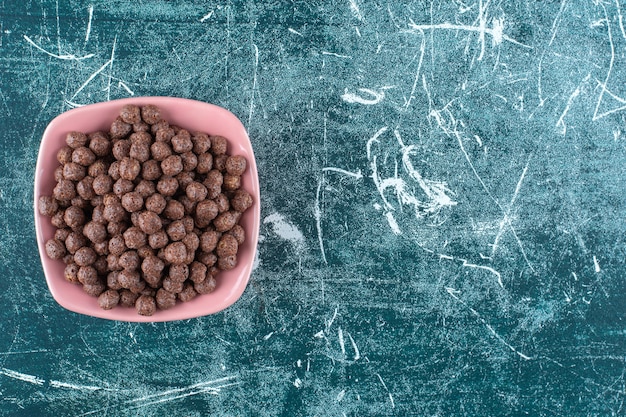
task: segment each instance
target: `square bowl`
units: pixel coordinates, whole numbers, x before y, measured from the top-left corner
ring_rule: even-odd
[[[244,126],[234,114],[224,108],[211,104],[188,99],[168,97],[135,97],[88,105],[65,112],[51,121],[45,130],[40,147],[36,166],[34,186],[34,215],[38,248],[47,284],[52,295],[59,304],[70,311],[106,319],[134,322],[156,322],[188,319],[216,313],[228,307],[240,298],[250,278],[258,240],[260,219],[260,195],[257,169],[252,146]],[[55,184],[54,171],[59,165],[56,156],[58,150],[65,145],[66,134],[71,131],[91,132],[108,130],[123,106],[129,104],[140,106],[149,104],[156,105],[161,109],[162,117],[172,125],[177,125],[191,132],[196,131],[228,138],[228,154],[233,155],[242,155],[248,160],[247,168],[241,178],[241,187],[250,193],[254,204],[242,214],[239,224],[245,229],[245,241],[240,247],[237,255],[238,263],[234,269],[220,272],[216,279],[217,285],[213,293],[197,296],[189,302],[177,302],[175,306],[166,310],[158,310],[151,316],[140,316],[134,308],[117,306],[110,310],[104,310],[99,307],[97,298],[89,295],[83,291],[82,286],[68,282],[64,277],[65,265],[62,260],[49,259],[45,251],[45,242],[54,237],[55,229],[49,218],[40,214],[37,205],[40,196],[51,195]]]

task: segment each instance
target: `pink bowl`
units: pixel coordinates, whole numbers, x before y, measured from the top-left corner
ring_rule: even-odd
[[[34,215],[39,252],[48,286],[55,300],[66,309],[83,314],[107,319],[136,322],[155,322],[187,319],[215,313],[227,308],[240,298],[249,280],[257,246],[260,220],[260,198],[257,168],[250,140],[244,127],[235,115],[223,108],[207,103],[186,99],[166,97],[135,97],[89,105],[68,111],[53,119],[45,130],[40,147],[35,174],[34,193],[35,211]],[[72,284],[64,279],[64,263],[60,260],[49,259],[45,252],[44,243],[53,237],[55,230],[49,219],[38,213],[37,202],[41,195],[51,195],[55,184],[54,171],[59,165],[56,159],[56,153],[65,143],[65,136],[70,131],[82,131],[87,133],[102,130],[106,132],[125,104],[145,105],[153,104],[161,108],[164,119],[190,131],[202,131],[212,135],[220,135],[229,139],[229,154],[247,157],[248,167],[242,178],[242,187],[252,195],[255,204],[242,215],[240,222],[246,233],[246,239],[239,249],[237,266],[233,270],[221,272],[217,278],[218,284],[214,292],[206,295],[200,295],[187,303],[179,303],[169,310],[159,310],[152,316],[141,316],[132,308],[117,307],[110,310],[104,310],[100,308],[95,297],[90,296],[83,291],[80,285]]]

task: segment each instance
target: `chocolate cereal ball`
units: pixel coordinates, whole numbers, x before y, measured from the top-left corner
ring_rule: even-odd
[[[152,212],[157,214],[161,214],[165,208],[167,204],[167,202],[164,197],[160,194],[155,193],[149,196],[146,200],[145,205],[146,209]]]
[[[216,249],[216,253],[219,258],[225,257],[232,256],[236,255],[238,250],[238,245],[237,241],[235,237],[229,234],[223,234],[218,243]]]
[[[53,175],[56,182],[58,182],[64,179],[63,174],[63,166],[58,166],[55,170]]]
[[[99,283],[98,275],[96,269],[92,266],[86,265],[88,266],[81,266],[77,274],[79,282],[85,285],[91,285]]]
[[[219,212],[217,203],[211,200],[205,200],[200,202],[196,205],[195,216],[196,222],[202,224],[200,227],[205,227],[214,219],[215,219]]]
[[[185,192],[187,196],[191,201],[198,202],[206,199],[207,195],[207,191],[206,187],[202,184],[196,181],[192,182],[186,187]]]
[[[86,168],[81,165],[77,164],[73,162],[69,162],[63,166],[63,177],[68,180],[79,181],[85,177],[86,173]]]
[[[183,289],[178,295],[178,298],[183,302],[187,302],[191,300],[196,297],[198,293],[196,291],[192,283],[185,283]]]
[[[80,268],[77,264],[73,263],[71,263],[66,265],[64,272],[64,277],[67,281],[75,284],[79,283],[78,276],[78,272]]]
[[[153,105],[146,105],[141,108],[141,114],[142,120],[148,124],[152,125],[158,122],[162,119],[160,110],[157,106]]]
[[[241,186],[241,178],[242,177],[229,174],[225,174],[223,177],[223,189],[229,191],[234,191],[240,188]]]
[[[129,135],[132,131],[132,125],[123,121],[121,118],[117,118],[110,126],[109,135],[112,139],[120,139],[125,137]]]
[[[108,175],[113,179],[111,180],[116,181],[121,178],[120,177],[119,170],[119,161],[113,161],[110,165],[108,171]]]
[[[178,132],[171,140],[172,149],[177,153],[180,154],[187,152],[190,152],[193,148],[193,144],[189,132],[183,129]]]
[[[138,227],[133,226],[127,229],[123,234],[124,240],[127,247],[131,249],[138,249],[147,244],[147,237],[145,233]]]
[[[95,191],[93,187],[94,178],[90,176],[86,176],[76,184],[76,190],[79,196],[85,200],[89,200],[93,199],[96,195]]]
[[[92,221],[86,224],[83,229],[83,234],[86,238],[95,243],[99,243],[104,241],[107,236],[107,232],[105,227],[103,224]]]
[[[135,187],[134,191],[138,193],[145,199],[152,195],[156,192],[156,188],[155,184],[151,181],[145,180],[141,180]]]
[[[121,198],[124,195],[132,191],[134,187],[134,185],[132,181],[126,179],[120,178],[113,185],[113,193],[119,197]]]
[[[224,271],[229,270],[235,268],[237,264],[237,260],[236,256],[232,256],[222,257],[218,257],[218,262],[217,264],[219,269]]]
[[[150,275],[154,276],[156,275],[160,276],[164,269],[165,265],[163,261],[156,256],[152,255],[147,257],[142,261],[141,268],[145,275]]]
[[[152,144],[150,148],[153,159],[157,161],[163,161],[172,154],[172,150],[169,144],[164,141],[157,141]]]
[[[117,279],[122,288],[130,289],[132,287],[138,286],[141,279],[139,272],[126,269],[122,269],[124,270],[119,271]]]
[[[185,152],[180,155],[182,160],[183,166],[183,171],[186,172],[193,172],[196,168],[198,164],[198,157],[192,152]]]
[[[217,256],[212,252],[204,252],[204,251],[199,253],[197,257],[198,261],[210,268],[211,267],[215,265],[217,261]]]
[[[126,249],[125,241],[123,237],[123,236],[118,234],[112,237],[111,238],[108,242],[108,249],[110,253],[115,255],[118,256],[125,252],[127,248]]]
[[[211,143],[211,152],[215,155],[222,155],[226,153],[227,151],[228,143],[227,139],[221,136],[212,136],[210,137]]]
[[[208,153],[198,154],[197,161],[196,172],[200,174],[205,174],[212,170],[213,166],[213,154],[206,152]]]
[[[199,238],[200,244],[200,249],[204,252],[210,253],[216,249],[219,240],[221,236],[221,233],[211,230],[203,232]]]
[[[95,252],[92,248],[88,247],[83,247],[78,249],[74,255],[74,260],[76,264],[82,267],[92,265],[96,261],[97,257]]]
[[[68,180],[61,180],[56,185],[53,190],[53,195],[56,200],[70,200],[76,196],[76,190],[73,182]]]
[[[113,143],[112,149],[112,153],[115,159],[119,161],[126,157],[129,157],[130,153],[130,149],[131,143],[129,140],[118,140]]]
[[[224,155],[215,155],[214,158],[214,169],[216,169],[223,173],[225,172],[226,160],[228,159],[228,155],[222,154]]]
[[[131,146],[129,152],[129,157],[133,158],[137,160],[142,163],[147,161],[151,157],[150,148],[150,143],[144,143],[139,141],[135,142],[131,141]]]
[[[141,175],[143,179],[153,181],[159,179],[162,174],[159,162],[153,159],[151,160],[147,160],[142,164]]]
[[[126,307],[134,307],[135,303],[139,296],[139,295],[133,293],[127,289],[121,289],[120,291],[119,289],[120,299],[120,305]]]
[[[179,264],[184,263],[184,261],[187,256],[187,250],[185,246],[182,242],[174,242],[170,244],[165,248],[165,260],[171,264]]]
[[[68,235],[65,240],[65,246],[67,250],[70,254],[73,254],[81,248],[88,244],[87,238],[81,233],[76,231],[71,231]],[[84,227],[83,232],[84,234]]]
[[[176,303],[176,295],[162,288],[160,288],[157,292],[155,297],[157,306],[160,309],[165,310],[174,307]]]
[[[162,280],[162,288],[167,291],[176,294],[180,293],[183,289],[184,286],[183,281],[178,281],[168,276]]]
[[[164,214],[167,219],[174,220],[179,220],[183,218],[185,214],[184,207],[179,201],[173,200],[168,201],[164,211]]]
[[[188,265],[184,264],[175,264],[170,266],[168,276],[171,280],[179,282],[184,282],[189,276],[189,269]]]
[[[131,124],[136,124],[141,122],[141,112],[139,106],[128,104],[123,106],[121,110],[119,115],[121,120],[126,123]]]
[[[97,131],[88,135],[89,139],[89,147],[95,155],[99,157],[103,157],[109,155],[112,145],[107,134],[101,131]]]
[[[103,174],[107,174],[109,169],[109,164],[105,161],[101,159],[97,160],[93,163],[93,164],[88,167],[87,168],[87,174],[90,176],[95,178],[97,176]]]
[[[64,210],[58,210],[51,218],[51,223],[54,227],[59,228],[63,228],[67,227],[64,220]]]
[[[236,224],[239,219],[240,213],[235,212],[231,211],[226,212],[222,213],[215,218],[213,222],[216,231],[223,232],[230,230]]]
[[[169,176],[174,176],[183,171],[183,166],[181,157],[178,155],[170,155],[161,162],[161,169],[164,175]]]
[[[58,229],[56,230],[54,235],[54,239],[64,242],[72,231],[73,230],[66,228],[62,228],[64,229]]]
[[[59,207],[57,201],[53,197],[49,196],[40,196],[38,200],[38,205],[39,213],[45,216],[50,217],[58,211]]]
[[[162,229],[162,222],[160,217],[155,213],[151,211],[144,211],[139,214],[138,227],[145,233],[151,235],[157,232]]]
[[[192,282],[197,283],[204,281],[206,279],[208,270],[206,266],[202,262],[195,261],[190,265],[189,274],[189,278]]]
[[[139,193],[135,192],[128,192],[121,197],[121,204],[123,208],[127,211],[131,213],[140,210],[143,206],[144,201],[142,197]]]
[[[225,168],[227,173],[231,175],[237,176],[241,176],[245,172],[247,165],[247,161],[245,157],[240,155],[236,155],[234,156],[229,156],[226,161]]]
[[[244,229],[241,225],[237,224],[233,226],[233,227],[228,233],[232,235],[236,240],[239,246],[240,246],[244,243],[245,239],[245,231]]]
[[[186,246],[188,253],[194,253],[198,249],[200,244],[200,240],[197,234],[189,232],[185,236],[182,240],[183,244]]]
[[[230,201],[231,207],[238,212],[242,213],[252,206],[253,202],[252,196],[244,189],[238,189],[234,194]]]
[[[66,249],[63,243],[58,240],[54,239],[49,239],[45,245],[45,249],[47,254],[50,259],[60,259],[64,257],[66,253]]]
[[[148,239],[149,246],[154,249],[160,249],[165,247],[169,242],[168,236],[167,235],[165,231],[161,230],[159,230],[159,231],[149,236]]]
[[[176,220],[168,225],[166,231],[171,241],[179,241],[183,239],[186,235],[186,231],[183,222],[180,220]]]
[[[196,132],[191,139],[193,143],[193,151],[197,156],[203,153],[208,152],[211,146],[211,141],[209,137],[206,133]]]
[[[136,159],[128,157],[124,157],[120,162],[119,168],[120,176],[123,179],[129,180],[131,181],[135,179],[139,174],[141,170],[141,166],[140,162]]]
[[[221,193],[212,200],[217,204],[219,213],[222,213],[229,210],[230,208],[230,203],[229,199],[225,194]]]
[[[139,267],[140,263],[140,258],[136,251],[129,250],[119,255],[119,266],[126,270],[135,270]]]
[[[67,225],[71,228],[77,228],[85,223],[85,215],[82,209],[78,207],[74,206],[69,206],[65,211],[64,216],[64,220]]]
[[[137,311],[137,313],[143,316],[150,316],[154,314],[156,310],[156,302],[154,297],[146,295],[140,295],[138,299],[137,299],[135,303],[135,307]]]
[[[94,178],[92,183],[92,187],[96,195],[104,195],[112,191],[113,183],[113,179],[110,175],[101,174]]]
[[[73,131],[66,134],[66,142],[68,146],[74,149],[81,147],[86,145],[88,139],[86,134],[81,132]]]
[[[217,286],[217,282],[213,276],[208,276],[206,279],[200,282],[194,282],[193,286],[194,286],[195,291],[199,294],[208,294],[214,291]]]
[[[174,195],[178,189],[179,185],[177,179],[170,177],[163,177],[157,182],[156,190],[161,194],[166,197],[170,197]]]
[[[91,284],[83,284],[83,291],[89,295],[95,297],[97,297],[106,289],[104,283],[98,281],[98,282]]]
[[[72,153],[72,162],[74,162],[85,167],[87,167],[91,165],[95,162],[96,158],[95,154],[88,148],[83,146],[75,149]]]
[[[120,202],[112,203],[105,206],[103,212],[103,216],[106,221],[111,222],[119,222],[123,221],[127,214]]]
[[[155,133],[155,140],[158,142],[163,142],[169,144],[170,144],[173,137],[175,136],[176,132],[171,127],[167,126],[163,126],[163,127],[158,128]]]
[[[113,308],[118,305],[120,299],[120,295],[117,291],[113,289],[109,289],[100,294],[98,298],[98,303],[101,308],[105,310],[109,310]]]

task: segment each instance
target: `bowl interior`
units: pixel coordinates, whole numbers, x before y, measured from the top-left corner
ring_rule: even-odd
[[[71,311],[107,319],[128,321],[147,322],[179,320],[208,315],[222,310],[233,304],[242,294],[249,280],[258,240],[260,216],[260,204],[257,168],[251,144],[245,128],[235,115],[219,106],[187,99],[164,97],[137,97],[89,105],[65,112],[50,122],[43,135],[36,166],[34,195],[36,232],[39,251],[47,284],[55,300],[62,306]],[[69,283],[64,278],[65,264],[60,260],[52,260],[47,257],[44,247],[46,241],[54,236],[55,229],[48,218],[40,215],[36,206],[40,195],[51,195],[55,185],[54,171],[59,165],[55,154],[65,143],[65,136],[70,131],[94,132],[100,130],[107,131],[124,104],[146,105],[153,104],[161,108],[163,118],[173,125],[177,125],[190,131],[201,131],[213,135],[221,135],[229,140],[229,154],[246,156],[248,167],[242,177],[242,187],[252,195],[255,204],[243,214],[240,222],[246,233],[245,242],[239,248],[237,265],[233,270],[221,272],[217,278],[218,285],[212,294],[201,295],[186,303],[179,303],[169,310],[157,310],[153,316],[139,316],[134,308],[117,307],[110,310],[103,310],[98,306],[97,299],[85,293],[79,285]]]

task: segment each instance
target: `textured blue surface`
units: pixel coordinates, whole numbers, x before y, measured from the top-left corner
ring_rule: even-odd
[[[463,415],[623,415],[626,390],[626,283],[624,270],[626,250],[626,30],[620,1],[421,1],[263,2],[69,1],[0,2],[0,304],[0,415],[138,416],[260,415],[264,416]],[[33,172],[41,135],[48,121],[70,107],[134,95],[171,95],[212,102],[230,109],[244,121],[255,147],[263,196],[261,238],[256,269],[242,299],[223,313],[183,322],[148,324],[115,323],[69,313],[55,303],[47,289],[36,250],[32,211]]]

